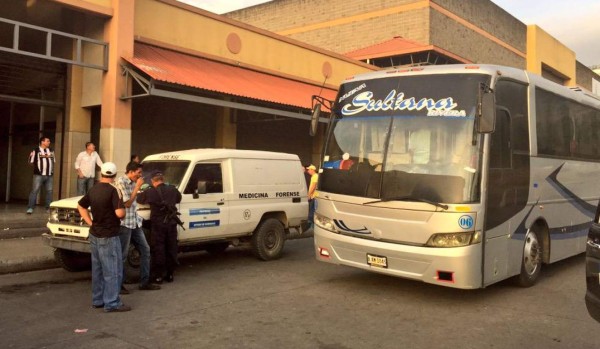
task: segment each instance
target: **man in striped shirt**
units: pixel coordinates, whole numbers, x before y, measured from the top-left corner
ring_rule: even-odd
[[[121,220],[121,224],[119,234],[122,250],[123,264],[123,280],[126,276],[125,267],[127,260],[130,242],[132,242],[140,254],[140,279],[139,290],[159,290],[160,286],[152,284],[150,278],[150,247],[146,239],[142,226],[142,219],[137,212],[137,204],[136,197],[140,189],[144,182],[142,175],[142,164],[133,161],[126,165],[126,171],[125,175],[119,178],[116,183],[116,187],[121,191],[126,209],[126,214],[125,218]],[[128,294],[129,292],[121,283],[121,294]]]
[[[55,156],[50,146],[51,141],[48,137],[42,136],[39,143],[39,147],[34,149],[29,156],[29,164],[33,166],[33,178],[32,189],[30,194],[28,203],[27,214],[32,214],[36,204],[38,193],[43,185],[45,188],[45,206],[47,211],[52,200],[53,188],[53,172],[55,160]]]

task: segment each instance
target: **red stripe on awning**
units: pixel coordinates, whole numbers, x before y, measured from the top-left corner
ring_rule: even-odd
[[[167,83],[180,85],[232,95],[303,108],[311,109],[311,96],[320,94],[327,99],[334,100],[337,91],[318,86],[271,75],[202,58],[140,43],[136,43],[134,49],[134,57],[126,60],[155,80]]]

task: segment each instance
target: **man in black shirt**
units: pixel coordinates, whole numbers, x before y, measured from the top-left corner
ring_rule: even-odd
[[[119,294],[122,278],[122,257],[121,246],[119,237],[120,219],[125,216],[125,207],[120,193],[112,184],[117,173],[116,164],[107,161],[101,167],[101,180],[89,190],[87,194],[78,202],[78,210],[84,220],[90,227],[89,239],[91,248],[92,266],[92,308],[104,308],[104,312],[122,312],[131,310],[131,307],[124,305],[121,301]],[[88,208],[92,208],[93,220],[92,221]]]
[[[162,283],[163,277],[168,283],[174,280],[173,273],[178,263],[177,258],[178,249],[177,244],[177,222],[173,215],[176,210],[175,205],[181,202],[182,196],[180,192],[173,186],[165,184],[163,174],[156,170],[151,177],[152,187],[138,194],[137,199],[138,203],[150,205],[151,211],[150,219],[151,221],[151,260],[152,263],[151,272],[153,276],[152,280],[156,283]]]

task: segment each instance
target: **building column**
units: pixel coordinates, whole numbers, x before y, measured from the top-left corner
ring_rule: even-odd
[[[134,39],[134,16],[135,2],[130,0],[112,0],[114,14],[112,18],[105,23],[105,38],[109,44],[108,71],[103,75],[102,83],[101,130],[100,128],[101,158],[106,162],[114,162],[117,166],[119,174],[124,173],[125,167],[130,160],[131,146],[131,131],[132,117],[130,100],[121,100],[120,97],[125,94],[125,81],[121,74],[122,57],[133,57]]]
[[[219,148],[223,148],[236,149],[237,141],[237,124],[231,121],[235,118],[236,111],[229,108],[224,107],[220,108],[220,112],[216,124],[216,128],[215,147]]]

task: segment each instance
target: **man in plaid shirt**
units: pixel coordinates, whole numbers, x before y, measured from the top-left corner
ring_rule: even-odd
[[[130,162],[126,167],[126,171],[125,175],[119,178],[116,183],[117,188],[122,192],[126,210],[126,216],[121,222],[120,230],[119,234],[122,248],[123,264],[126,264],[130,241],[133,243],[140,253],[140,290],[159,290],[160,286],[150,283],[150,247],[146,239],[142,227],[142,219],[137,213],[137,206],[136,197],[140,189],[144,182],[142,175],[142,164],[134,162]],[[129,292],[121,283],[121,294],[128,294]],[[125,278],[125,267],[123,273],[123,281]]]

